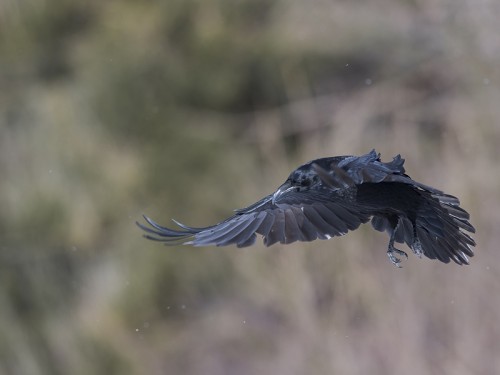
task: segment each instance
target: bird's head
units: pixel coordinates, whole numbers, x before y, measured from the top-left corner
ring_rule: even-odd
[[[291,187],[295,187],[297,191],[301,191],[308,190],[317,185],[321,183],[321,179],[313,168],[311,162],[300,167],[294,171],[290,174],[287,180]]]
[[[274,194],[272,201],[274,205],[278,199],[278,198],[289,192],[300,192],[309,190],[321,184],[321,180],[320,178],[313,168],[311,162],[300,167],[291,173],[285,182],[278,189]]]

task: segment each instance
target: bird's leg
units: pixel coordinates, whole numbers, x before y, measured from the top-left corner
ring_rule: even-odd
[[[422,257],[423,251],[421,243],[417,236],[415,234],[414,240],[411,246],[411,248],[415,255],[416,255],[420,258]]]
[[[395,254],[396,254],[403,257],[404,256],[407,260],[408,256],[407,253],[394,247],[395,235],[397,230],[399,226],[399,220],[398,223],[395,227],[391,234],[387,252],[387,255],[389,259],[393,264],[399,268],[401,268],[401,259],[396,256]]]
[[[414,254],[418,256],[420,258],[422,257],[423,251],[422,245],[418,237],[417,232],[417,228],[415,223],[413,223],[413,241],[411,245],[411,248]]]

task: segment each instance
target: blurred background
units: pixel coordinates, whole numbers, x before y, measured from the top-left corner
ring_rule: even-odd
[[[237,0],[102,1],[98,0],[2,0],[0,8],[0,374],[424,374],[500,374],[500,274],[498,249],[500,218],[500,84],[500,3],[494,0],[321,1]],[[135,223],[144,213],[166,226],[172,217],[194,227],[212,224],[275,190],[295,167],[317,157],[366,153],[375,147],[386,161],[401,152],[411,177],[459,197],[476,227],[476,255],[469,266],[447,265],[410,255],[400,270],[392,265],[385,254],[388,238],[367,225],[342,238],[265,248],[260,240],[252,249],[168,247],[145,240]]]

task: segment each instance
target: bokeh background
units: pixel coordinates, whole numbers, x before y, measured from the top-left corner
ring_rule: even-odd
[[[244,374],[500,374],[500,230],[500,28],[500,2],[493,0],[383,0],[375,1],[195,0],[144,1],[60,0],[2,0],[0,10],[0,374]],[[143,213],[166,225],[172,217],[195,227],[214,223],[273,191],[295,167],[316,157],[366,153],[375,147],[385,161],[401,152],[411,177],[460,197],[476,228],[477,249],[469,267],[410,257],[399,270],[386,257],[387,236],[366,225],[347,236],[330,240],[265,248],[260,241],[252,249],[167,247],[143,239],[135,223]]]

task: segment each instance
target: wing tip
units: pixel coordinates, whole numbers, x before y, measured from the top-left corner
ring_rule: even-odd
[[[142,236],[149,240],[161,242],[165,243],[167,245],[173,245],[184,244],[181,242],[190,237],[195,233],[186,229],[190,228],[174,220],[174,222],[182,228],[187,230],[182,231],[178,230],[174,230],[160,225],[146,215],[144,213],[142,216],[146,222],[150,226],[148,226],[138,221],[134,222],[140,229],[147,233]]]

